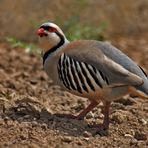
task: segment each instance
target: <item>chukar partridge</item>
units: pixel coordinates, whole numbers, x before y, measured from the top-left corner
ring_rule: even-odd
[[[48,22],[41,25],[37,32],[41,42],[40,43],[43,50],[43,65],[46,72],[53,81],[57,84],[64,88],[69,92],[75,95],[87,98],[91,101],[90,105],[79,114],[76,118],[79,119],[83,119],[87,113],[97,106],[100,101],[102,101],[104,106],[104,120],[102,124],[97,131],[109,129],[109,108],[112,101],[119,99],[123,96],[127,94],[133,94],[139,96],[143,98],[148,98],[148,79],[145,72],[133,61],[127,56],[115,47],[108,43],[92,40],[84,40],[69,42],[65,36],[63,32],[55,23]]]

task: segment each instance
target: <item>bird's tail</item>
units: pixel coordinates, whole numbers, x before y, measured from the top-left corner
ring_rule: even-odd
[[[129,92],[133,95],[137,96],[143,99],[148,99],[148,95],[143,92],[139,90],[134,87],[129,87]]]

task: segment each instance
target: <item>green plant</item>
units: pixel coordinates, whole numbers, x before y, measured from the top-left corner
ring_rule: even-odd
[[[22,41],[17,39],[14,37],[7,37],[6,40],[9,44],[10,42],[11,47],[14,48],[21,48],[26,49],[24,50],[28,53],[32,53],[41,54],[41,49],[36,46],[35,45],[30,43],[26,43]]]
[[[98,27],[86,24],[85,25],[81,23],[80,22],[80,18],[78,16],[74,16],[72,17],[64,23],[63,27],[62,27],[68,39],[74,41],[72,40],[85,39],[89,39],[104,40],[103,32],[106,30],[107,26],[107,22],[101,22],[99,26]]]

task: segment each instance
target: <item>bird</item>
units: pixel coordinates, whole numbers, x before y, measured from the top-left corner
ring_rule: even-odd
[[[125,95],[129,94],[138,96],[145,99],[148,99],[148,78],[145,71],[139,66],[130,58],[120,50],[112,45],[113,44],[103,41],[91,40],[87,40],[69,41],[59,26],[54,23],[50,22],[44,22],[37,30],[37,35],[39,39],[40,46],[42,50],[43,56],[43,65],[44,69],[49,77],[54,81],[54,83],[60,86],[70,93],[87,99],[91,102],[78,116],[72,115],[70,116],[75,119],[81,120],[92,110],[101,102],[103,103],[103,110],[104,118],[102,124],[96,128],[96,133],[103,131],[109,131],[109,122],[110,124],[109,115],[109,110],[112,102],[122,98]]]

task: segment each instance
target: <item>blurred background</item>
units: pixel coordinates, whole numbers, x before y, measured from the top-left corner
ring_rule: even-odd
[[[119,0],[121,1],[113,0],[74,0],[76,1],[68,0],[53,0],[55,1],[47,0],[20,0],[13,0],[13,4],[10,0],[0,0],[0,29],[1,27],[0,36],[0,40],[1,42],[5,41],[9,43],[14,47],[20,47],[26,49],[27,52],[34,52],[41,53],[37,46],[38,40],[36,33],[36,31],[42,23],[50,21],[55,23],[60,26],[70,41],[81,39],[94,39],[98,40],[109,41],[117,47],[124,51],[127,54],[135,60],[138,64],[142,64],[146,67],[148,67],[148,48],[147,42],[148,38],[148,0]]]
[[[36,29],[44,22],[50,21],[58,24],[64,31],[70,40],[73,40],[81,38],[90,39],[88,38],[99,39],[103,37],[103,36],[111,38],[116,35],[133,35],[141,33],[148,31],[148,0],[96,0],[37,0],[39,1],[33,0],[13,0],[13,2],[9,0],[0,0],[0,29],[1,27],[0,36],[0,40],[5,40],[6,37],[14,37],[21,40],[28,41],[32,41],[36,42],[37,40],[36,33]]]

